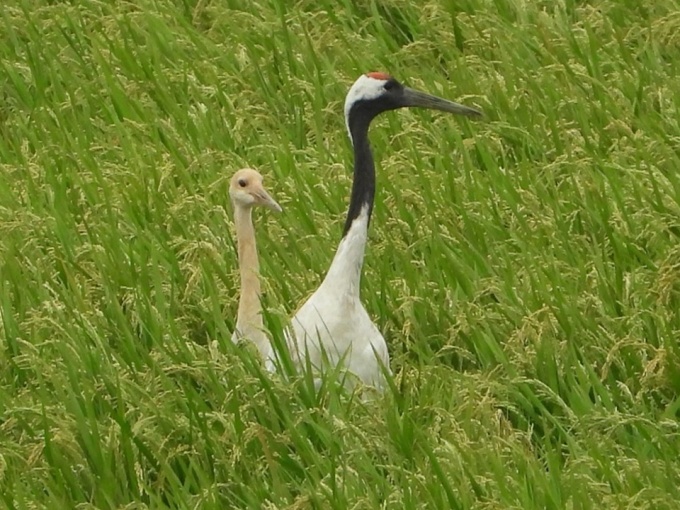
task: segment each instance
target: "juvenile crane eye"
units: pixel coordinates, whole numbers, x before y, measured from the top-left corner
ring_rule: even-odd
[[[246,187],[247,183],[245,179],[239,179],[238,183],[240,187]]]

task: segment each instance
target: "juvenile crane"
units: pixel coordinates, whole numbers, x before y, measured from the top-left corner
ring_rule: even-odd
[[[389,370],[389,357],[386,343],[382,335],[367,313],[360,299],[360,283],[363,261],[376,186],[374,162],[368,138],[368,132],[371,121],[382,112],[408,107],[422,107],[472,117],[482,116],[478,110],[406,87],[388,74],[372,72],[359,77],[349,90],[344,105],[345,123],[353,146],[354,158],[353,182],[349,207],[342,237],[329,269],[321,285],[301,307],[292,319],[293,336],[288,335],[287,341],[292,359],[300,366],[306,366],[307,360],[317,370],[343,363],[343,370],[350,372],[364,383],[381,389],[384,384],[380,364]]]
[[[278,212],[282,210],[278,203],[270,196],[263,186],[263,177],[255,170],[246,168],[237,171],[231,179],[229,192],[234,208],[234,219],[238,250],[238,259],[240,271],[241,289],[236,326],[232,336],[232,341],[236,342],[242,338],[248,339],[254,343],[262,356],[265,360],[270,351],[269,341],[263,329],[263,322],[261,313],[260,292],[259,266],[254,229],[252,218],[252,209],[257,206],[263,206]]]

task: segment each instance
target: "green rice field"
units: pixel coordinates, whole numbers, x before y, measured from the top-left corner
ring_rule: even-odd
[[[680,509],[680,1],[594,0],[339,0],[6,0],[0,10],[0,509],[479,509]],[[308,379],[287,380],[266,373],[252,348],[231,345],[240,284],[228,183],[240,167],[256,167],[284,212],[255,211],[266,325],[279,339],[287,319],[321,282],[340,239],[351,185],[352,152],[343,117],[344,95],[361,72],[386,70],[406,85],[484,110],[481,122],[418,109],[391,112],[374,121],[371,134],[377,167],[377,193],[362,281],[362,300],[389,344],[394,377],[385,396],[368,401],[325,384],[317,394]]]

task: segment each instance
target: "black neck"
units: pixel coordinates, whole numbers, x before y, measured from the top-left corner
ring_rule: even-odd
[[[369,115],[363,115],[359,112],[352,112],[356,115],[350,115],[349,124],[350,135],[353,143],[354,157],[354,167],[353,182],[350,203],[343,233],[343,237],[347,234],[353,222],[360,214],[363,207],[367,206],[368,218],[368,223],[370,223],[375,193],[375,167],[368,137],[368,128],[373,117]]]

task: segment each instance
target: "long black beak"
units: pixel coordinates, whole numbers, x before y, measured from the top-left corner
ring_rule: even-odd
[[[482,112],[476,109],[413,89],[404,87],[401,99],[401,106],[406,107],[419,107],[438,110],[460,115],[471,117],[482,117]]]

